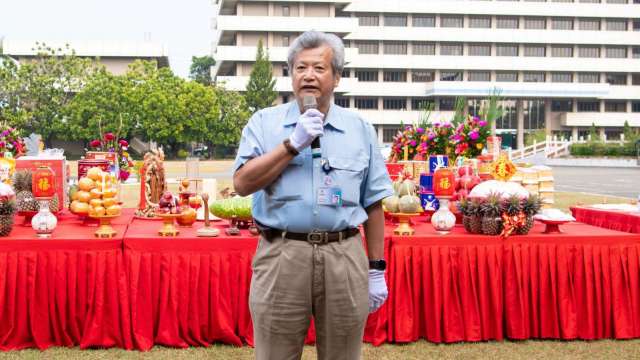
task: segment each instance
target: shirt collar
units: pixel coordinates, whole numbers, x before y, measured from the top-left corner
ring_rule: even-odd
[[[330,125],[335,129],[339,131],[344,132],[344,124],[342,124],[341,117],[338,108],[335,104],[331,103],[330,106],[329,111],[326,117],[326,125]],[[290,105],[286,117],[284,121],[284,126],[289,126],[297,123],[297,121],[300,115],[300,111],[297,100],[294,100],[289,103]]]

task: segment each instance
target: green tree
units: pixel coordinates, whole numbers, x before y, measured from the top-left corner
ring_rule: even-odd
[[[189,78],[201,84],[206,85],[212,85],[211,71],[211,67],[215,65],[216,62],[214,58],[210,56],[204,56],[200,57],[194,56],[192,58],[192,63],[190,67],[190,73]]]
[[[9,81],[0,91],[5,94],[0,97],[9,98],[7,102],[1,103],[2,115],[14,126],[22,128],[25,133],[34,132],[41,134],[46,145],[50,146],[54,137],[65,139],[70,138],[66,120],[64,116],[64,109],[73,97],[100,67],[94,59],[83,58],[77,57],[74,51],[68,47],[55,49],[36,42],[38,54],[32,59],[24,61],[18,66],[10,60],[5,59],[0,66],[2,68],[0,77],[8,77]]]
[[[592,123],[592,124],[589,131],[590,139],[591,142],[595,142],[599,141],[599,138],[595,124],[596,123]]]
[[[217,119],[207,124],[208,131],[206,131],[203,141],[208,146],[208,154],[209,158],[213,157],[216,147],[221,146],[225,147],[234,146],[239,142],[242,130],[246,124],[251,114],[244,97],[237,92],[227,90],[222,87],[217,86],[212,89],[216,95],[216,99],[219,110],[219,115]]]
[[[635,142],[636,138],[637,138],[637,134],[629,124],[627,120],[625,120],[623,128],[623,132],[625,141],[630,142]]]
[[[272,66],[269,60],[268,52],[264,51],[262,40],[261,38],[258,43],[255,63],[253,66],[247,86],[245,96],[248,107],[252,113],[264,108],[272,106],[277,96],[275,89],[275,85],[276,81],[273,77]]]

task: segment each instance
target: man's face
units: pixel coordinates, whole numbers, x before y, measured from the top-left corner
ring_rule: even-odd
[[[337,87],[340,79],[339,75],[335,76],[331,63],[333,56],[333,50],[325,44],[317,48],[307,49],[302,50],[297,56],[293,64],[292,79],[292,83],[293,91],[300,104],[304,96],[314,96],[317,100],[319,107],[322,108],[328,106],[334,89]]]

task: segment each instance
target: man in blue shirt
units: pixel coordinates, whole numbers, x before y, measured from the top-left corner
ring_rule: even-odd
[[[290,46],[288,60],[295,101],[259,111],[253,115],[244,129],[235,164],[234,189],[241,195],[253,194],[253,215],[261,230],[262,234],[253,262],[253,275],[249,299],[254,328],[256,359],[300,359],[311,316],[315,318],[317,350],[319,359],[359,359],[363,333],[367,314],[376,310],[386,301],[387,289],[384,277],[384,219],[381,200],[393,193],[390,180],[378,148],[377,137],[372,126],[358,115],[332,103],[333,91],[338,85],[344,64],[344,46],[337,36],[314,31],[302,33]],[[305,98],[315,98],[318,107],[302,111]],[[363,247],[358,227],[362,223],[367,241],[368,259]],[[320,138],[319,155],[310,146],[315,138]]]

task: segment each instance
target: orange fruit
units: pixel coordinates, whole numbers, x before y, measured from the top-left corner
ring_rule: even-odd
[[[100,180],[102,178],[103,172],[101,168],[97,167],[92,167],[87,171],[87,175],[86,176],[90,179],[96,181]]]
[[[102,192],[101,192],[97,189],[95,188],[90,191],[90,197],[93,199],[100,199],[102,196]]]
[[[117,202],[115,198],[104,198],[102,201],[102,205],[106,208],[108,208],[112,206],[117,204]]]
[[[92,198],[89,203],[91,207],[98,207],[103,206],[103,203],[101,199],[96,198]]]
[[[77,194],[77,200],[80,202],[87,203],[90,201],[91,197],[90,193],[87,191],[78,191]]]
[[[121,211],[121,207],[118,205],[112,205],[106,209],[106,214],[109,215],[120,215]]]
[[[71,205],[71,211],[78,214],[87,214],[89,211],[90,207],[88,203],[78,201],[74,201]]]
[[[93,208],[94,214],[96,216],[104,216],[106,212],[106,209],[104,207],[100,206]]]
[[[108,189],[104,189],[102,194],[104,198],[114,198],[117,194],[117,190],[114,188],[106,188]]]
[[[81,190],[85,191],[89,191],[95,187],[95,182],[92,180],[86,177],[82,177],[78,182],[78,188]]]

